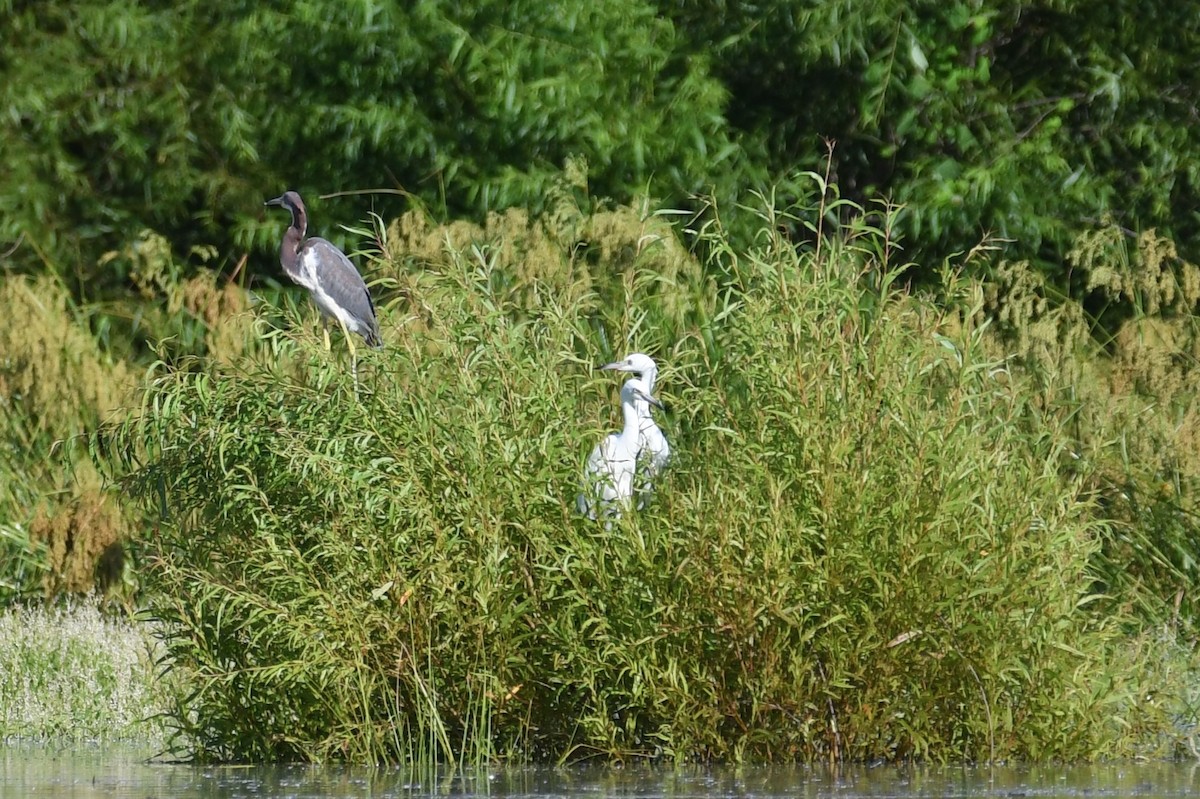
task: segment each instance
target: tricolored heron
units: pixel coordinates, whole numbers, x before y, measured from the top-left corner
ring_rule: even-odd
[[[265,206],[286,208],[291,214],[292,220],[283,237],[280,249],[280,262],[284,272],[291,280],[307,289],[321,313],[325,350],[331,350],[326,318],[334,317],[341,327],[350,352],[356,392],[357,388],[356,347],[350,335],[351,331],[363,337],[368,346],[381,349],[382,342],[373,302],[364,280],[347,256],[332,243],[321,237],[306,238],[307,214],[303,200],[297,192],[289,190],[279,197],[266,201]]]
[[[620,432],[608,434],[591,452],[585,467],[583,492],[576,497],[578,511],[594,520],[599,513],[608,518],[617,518],[628,505],[632,494],[639,449],[639,419],[636,403],[643,402],[661,407],[659,401],[652,396],[646,382],[639,378],[630,378],[622,387],[620,396],[624,428]]]
[[[652,417],[649,403],[639,400],[636,404],[639,420],[639,431],[638,508],[644,508],[653,494],[653,481],[667,467],[671,452],[667,438]],[[655,389],[657,377],[657,366],[654,360],[644,353],[633,353],[623,360],[605,365],[601,369],[631,373],[645,382],[651,395]]]

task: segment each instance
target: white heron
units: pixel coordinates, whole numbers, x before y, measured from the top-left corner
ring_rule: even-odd
[[[607,435],[592,451],[585,466],[584,489],[577,497],[577,507],[580,513],[594,520],[601,514],[609,518],[617,518],[628,506],[633,493],[633,486],[640,448],[639,416],[636,403],[643,402],[661,407],[661,403],[651,395],[648,385],[641,378],[631,378],[621,387],[622,431]]]
[[[635,404],[638,412],[639,440],[638,470],[637,479],[638,509],[644,508],[653,494],[653,482],[668,464],[671,452],[668,440],[652,417],[650,403],[640,400]],[[657,378],[657,364],[650,356],[639,352],[628,356],[623,360],[607,364],[600,369],[631,373],[645,382],[649,393],[654,394]],[[654,403],[661,409],[661,403]]]
[[[280,249],[280,261],[284,272],[296,283],[307,289],[321,313],[325,350],[331,349],[326,317],[334,317],[338,322],[347,341],[357,393],[357,369],[356,350],[350,331],[359,334],[369,347],[382,348],[382,342],[373,302],[364,280],[347,256],[332,243],[321,237],[307,237],[307,213],[303,201],[296,191],[288,191],[279,197],[266,201],[265,206],[281,207],[291,212],[292,222],[285,232]]]

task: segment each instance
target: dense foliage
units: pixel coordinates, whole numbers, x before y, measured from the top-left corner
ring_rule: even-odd
[[[989,0],[753,3],[634,0],[565,3],[183,0],[0,1],[0,572],[0,600],[120,585],[166,620],[176,671],[192,689],[174,715],[200,753],[218,756],[670,755],[675,757],[1072,756],[1168,750],[1194,728],[1199,705],[1186,674],[1199,594],[1200,438],[1197,234],[1200,202],[1200,14],[1173,0]],[[610,385],[587,376],[587,365],[637,347],[659,356],[678,459],[659,505],[610,531],[590,526],[569,512],[580,458],[610,422]],[[271,285],[281,220],[260,204],[287,186],[306,192],[315,231],[357,249],[379,300],[387,349],[365,356],[363,400],[354,401],[343,363],[313,347],[302,294]],[[105,478],[142,489],[141,504],[104,486]],[[827,154],[817,203],[804,202]]]
[[[476,217],[514,205],[537,211],[551,176],[569,155],[585,157],[593,191],[625,202],[644,190],[678,208],[699,189],[727,196],[812,167],[829,138],[837,141],[835,172],[844,193],[861,200],[888,195],[909,205],[908,240],[926,274],[946,253],[966,251],[987,233],[1013,239],[1009,254],[1034,258],[1063,284],[1065,249],[1107,211],[1128,230],[1157,226],[1188,248],[1199,230],[1200,176],[1197,107],[1200,18],[1188,4],[1168,0],[1067,3],[1054,0],[924,3],[901,0],[761,3],[628,1],[543,4],[290,0],[282,3],[96,0],[57,4],[5,0],[1,3],[0,152],[0,239],[20,244],[10,258],[25,268],[49,268],[73,278],[76,294],[124,287],[125,261],[96,262],[148,227],[165,234],[180,254],[199,242],[264,256],[276,226],[262,224],[260,201],[289,185],[312,193],[378,189],[407,192],[431,208]],[[388,217],[399,210],[400,197],[381,194],[325,206],[326,218],[359,219],[368,203]]]
[[[681,195],[701,188],[731,152],[720,111],[724,91],[684,54],[673,27],[644,3],[573,3],[561,6],[484,1],[463,6],[301,0],[284,4],[181,2],[146,4],[87,0],[69,5],[18,3],[6,13],[0,128],[6,141],[3,166],[10,176],[0,189],[0,237],[26,240],[14,257],[93,279],[96,256],[148,227],[164,232],[181,251],[198,242],[247,247],[277,239],[278,225],[261,225],[261,202],[284,187],[330,191],[380,188],[409,190],[440,208],[478,213],[515,204],[536,206],[549,178],[572,153],[587,154],[597,191],[628,198],[653,176],[662,192]]]
[[[1106,211],[1131,230],[1159,225],[1187,243],[1200,233],[1200,162],[1193,156],[1200,144],[1200,74],[1194,54],[1200,46],[1200,16],[1189,5],[1176,3],[1036,1],[917,3],[901,0],[763,4],[732,1],[662,3],[694,48],[717,44],[711,71],[731,93],[726,117],[735,131],[752,133],[768,149],[767,162],[776,169],[819,160],[825,136],[838,143],[836,175],[844,193],[861,198],[885,194],[909,206],[908,241],[926,256],[966,251],[986,232],[1012,240],[1009,253],[1034,258],[1061,280],[1062,257],[1074,235],[1097,224]]]
[[[175,666],[193,687],[173,716],[199,755],[220,758],[484,759],[659,756],[682,759],[1095,757],[1170,750],[1192,708],[1176,694],[1183,651],[1139,633],[1126,599],[1098,595],[1096,565],[1109,535],[1091,470],[1068,468],[1075,458],[1103,459],[1105,445],[1072,436],[1079,399],[992,353],[979,292],[953,279],[944,290],[962,299],[944,310],[895,289],[894,217],[836,232],[800,253],[778,232],[794,224],[817,235],[817,209],[785,213],[766,204],[757,246],[739,250],[717,226],[703,232],[715,262],[703,268],[685,255],[659,221],[624,212],[574,218],[610,254],[595,272],[580,261],[579,240],[511,216],[496,239],[477,229],[431,230],[412,215],[374,234],[382,249],[368,270],[396,292],[384,315],[385,350],[361,362],[362,398],[357,400],[345,362],[323,352],[315,329],[269,330],[262,356],[206,371],[160,368],[145,397],[145,412],[118,431],[116,451],[139,455],[128,478],[160,520],[145,578]],[[590,370],[616,350],[647,349],[659,356],[676,460],[654,506],[609,529],[575,515],[573,499],[586,450],[613,422],[613,381]],[[601,304],[597,288],[616,283],[625,301]],[[723,274],[736,291],[711,291],[713,271]]]

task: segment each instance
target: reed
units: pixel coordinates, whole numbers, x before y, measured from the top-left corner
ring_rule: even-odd
[[[129,368],[106,353],[88,329],[62,284],[52,278],[0,277],[0,307],[5,308],[6,322],[0,328],[0,602],[53,591],[65,583],[74,590],[91,591],[96,557],[119,537],[120,522],[101,493],[101,476],[86,450],[88,437],[134,395],[136,382]],[[102,517],[100,525],[72,524],[79,516]]]

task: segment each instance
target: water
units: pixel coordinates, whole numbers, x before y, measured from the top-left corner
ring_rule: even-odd
[[[1151,763],[1065,767],[853,767],[837,771],[803,767],[690,768],[599,767],[497,769],[486,773],[450,774],[421,780],[399,769],[334,766],[199,766],[151,761],[131,750],[88,748],[0,747],[0,799],[232,799],[263,796],[269,799],[427,797],[546,799],[571,796],[597,799],[767,799],[771,797],[802,797],[806,799],[906,799],[910,797],[998,797],[1005,799],[1064,797],[1083,799],[1179,797],[1200,795],[1200,765],[1193,763]]]

